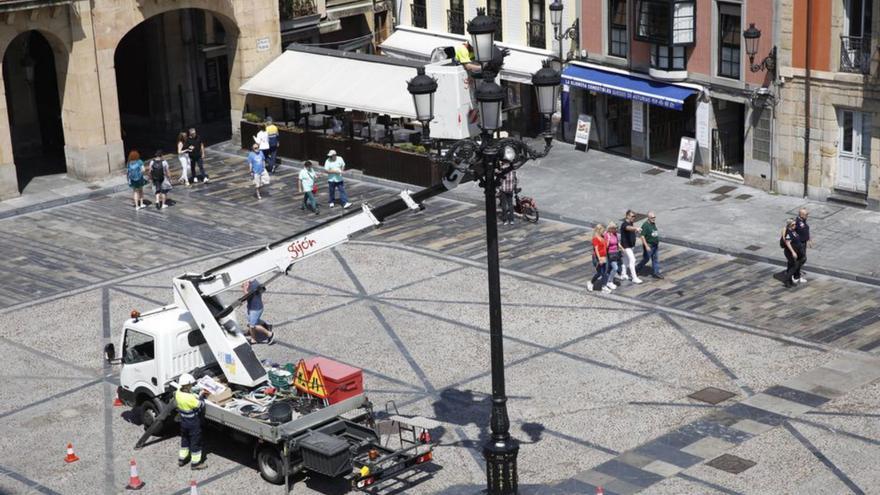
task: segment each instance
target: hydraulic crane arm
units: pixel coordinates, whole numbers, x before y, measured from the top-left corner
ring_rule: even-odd
[[[199,274],[184,274],[173,279],[175,299],[179,307],[187,309],[199,327],[213,354],[230,383],[252,387],[267,380],[265,371],[230,315],[235,306],[223,307],[214,296],[238,286],[242,283],[270,272],[285,273],[296,263],[348,241],[351,235],[371,227],[380,225],[383,220],[402,211],[423,209],[421,202],[454,188],[464,175],[453,168],[442,183],[414,193],[402,191],[399,198],[373,208],[365,204],[360,211],[352,211],[280,240]]]

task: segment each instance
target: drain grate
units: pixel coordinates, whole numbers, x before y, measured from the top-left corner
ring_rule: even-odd
[[[665,170],[658,168],[652,168],[652,169],[642,172],[643,174],[652,175],[658,175],[664,172],[665,172]]]
[[[686,184],[696,186],[700,186],[704,185],[712,183],[711,182],[711,181],[704,179],[700,178],[696,178],[687,182]]]
[[[716,194],[726,194],[738,188],[734,186],[725,185],[717,188],[711,191],[711,193]]]
[[[729,196],[725,194],[721,194],[711,199],[712,201],[719,202],[729,198],[731,196]]]
[[[756,462],[733,455],[729,454],[724,454],[707,463],[707,465],[732,474],[739,474],[756,465]]]
[[[748,194],[741,194],[735,197],[735,198],[739,200],[746,200],[752,198],[752,195]]]
[[[715,405],[716,405],[737,395],[725,390],[714,387],[708,387],[693,393],[687,396],[693,399]]]
[[[756,245],[749,245],[744,248],[744,249],[748,251],[757,251],[761,249],[763,247]]]
[[[634,212],[634,218],[633,222],[636,223],[642,220],[647,218],[647,214],[637,213],[639,212]]]

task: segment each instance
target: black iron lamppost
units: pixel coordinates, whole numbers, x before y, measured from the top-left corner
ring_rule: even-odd
[[[557,42],[558,46],[560,68],[564,64],[563,51],[563,40],[567,39],[571,39],[573,43],[579,43],[579,19],[576,19],[571,26],[564,30],[562,29],[563,13],[564,7],[561,0],[556,0],[549,6],[551,22],[554,32],[554,38]],[[565,123],[560,121],[560,138],[565,141]]]
[[[478,9],[478,16],[468,23],[477,62],[481,64],[481,80],[474,93],[479,106],[481,133],[479,137],[460,140],[452,144],[438,161],[445,166],[444,172],[454,171],[463,175],[466,180],[477,180],[485,193],[487,264],[490,318],[490,342],[492,393],[492,406],[490,420],[491,436],[483,450],[487,466],[487,487],[489,495],[515,495],[518,491],[517,465],[518,443],[510,436],[505,386],[496,200],[496,185],[504,176],[530,160],[546,156],[552,145],[552,137],[547,126],[544,134],[545,146],[543,150],[534,150],[520,140],[511,138],[493,139],[493,133],[500,128],[502,109],[506,93],[494,80],[503,63],[505,53],[494,50],[495,19],[485,15],[485,9]],[[544,117],[545,125],[555,108],[561,78],[559,72],[550,68],[548,60],[531,80],[537,91],[538,110]],[[421,72],[407,86],[413,96],[417,116],[433,115],[433,92]],[[506,163],[504,168],[498,168],[502,158]]]
[[[412,95],[416,112],[416,120],[422,124],[422,135],[421,142],[426,148],[430,147],[429,123],[434,119],[434,94],[437,88],[437,83],[435,79],[426,75],[424,67],[417,68],[417,76],[407,83],[408,92]]]
[[[758,51],[761,34],[760,30],[756,28],[754,23],[750,23],[749,28],[743,32],[746,48],[746,52],[749,57],[750,63],[750,71],[757,72],[766,70],[775,75],[776,57],[777,48],[774,46],[769,53],[758,65],[754,61]]]

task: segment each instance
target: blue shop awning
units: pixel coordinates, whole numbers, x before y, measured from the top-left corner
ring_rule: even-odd
[[[697,92],[697,90],[663,82],[576,65],[568,65],[563,69],[562,82],[569,85],[591,91],[607,94],[614,96],[643,102],[649,104],[678,110],[682,110],[684,101],[688,97]]]

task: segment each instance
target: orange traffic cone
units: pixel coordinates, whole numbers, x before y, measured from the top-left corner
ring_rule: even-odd
[[[146,484],[138,476],[137,466],[135,461],[133,458],[130,462],[130,479],[129,483],[126,487],[126,489],[131,490],[139,490]]]
[[[194,480],[191,481],[190,490],[190,495],[198,495],[197,482]]]
[[[67,454],[64,460],[67,463],[71,463],[79,460],[78,456],[75,455],[72,445],[72,443],[68,443],[67,448]]]
[[[113,407],[119,407],[123,406],[123,403],[118,396],[118,394],[117,394],[113,402]]]
[[[597,495],[604,495],[604,489],[600,486],[601,487],[597,487],[596,494]]]

